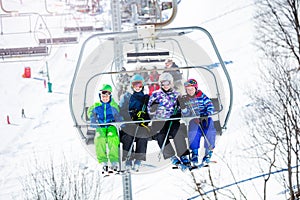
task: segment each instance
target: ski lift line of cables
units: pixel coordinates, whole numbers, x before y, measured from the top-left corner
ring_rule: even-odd
[[[225,12],[222,14],[207,20],[204,21],[200,24],[205,24],[210,22],[213,21],[214,21],[225,16],[230,14],[244,9],[252,6],[256,4],[257,3],[250,3],[250,4],[236,8],[229,11]]]
[[[254,3],[253,3],[240,7],[234,9],[224,13],[216,17],[206,20],[199,24],[203,24],[208,23],[212,21],[214,21],[222,17],[238,11],[255,5],[261,1],[263,0],[259,0]],[[272,12],[270,11],[268,12],[266,12],[256,15],[245,20],[244,21],[230,27],[227,27],[227,29],[231,30],[236,27],[240,26],[244,24],[243,22],[246,22],[256,18],[260,16],[262,16],[266,14]],[[216,34],[221,33],[219,32],[215,33],[213,34]]]
[[[242,183],[246,182],[259,178],[266,176],[267,176],[288,171],[288,168],[283,168],[285,169],[278,170],[273,172],[261,174],[261,175],[256,176],[241,180],[221,187],[218,187],[216,188],[203,193],[202,195],[207,195],[207,194],[230,187],[234,185],[238,185]],[[199,195],[195,196],[187,199],[190,200],[195,199],[201,196],[201,195]],[[292,169],[300,166],[300,165],[296,165],[296,166],[291,167]]]

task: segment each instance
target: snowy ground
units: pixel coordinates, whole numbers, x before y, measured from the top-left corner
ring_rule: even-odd
[[[1,98],[0,111],[0,199],[23,199],[18,195],[21,193],[19,181],[24,175],[24,169],[35,158],[48,160],[49,155],[60,156],[64,154],[73,161],[85,163],[92,163],[96,160],[91,159],[81,142],[70,115],[68,98],[70,86],[81,43],[73,45],[53,48],[50,56],[36,61],[24,62],[20,60],[16,62],[1,62],[0,94]],[[252,84],[255,80],[255,52],[251,46],[252,36],[251,16],[252,12],[251,1],[247,0],[240,1],[232,0],[224,2],[220,0],[215,0],[202,4],[198,0],[182,1],[179,6],[177,17],[171,26],[184,26],[197,25],[202,26],[211,32],[225,61],[230,59],[234,63],[227,66],[234,85],[234,107],[228,128],[219,141],[215,150],[214,157],[219,163],[211,166],[214,182],[219,187],[261,174],[255,164],[246,159],[248,155],[243,155],[243,149],[246,145],[240,138],[247,139],[247,129],[241,119],[241,109],[249,102],[244,93],[244,87]],[[161,171],[149,174],[137,175],[132,175],[133,199],[186,199],[197,195],[192,185],[191,174],[168,168]],[[103,180],[106,187],[101,191],[107,199],[122,199],[122,179],[120,175]],[[240,184],[249,199],[258,199],[262,191],[262,178]],[[34,0],[23,1],[21,6],[19,0],[2,1],[7,10],[31,8],[43,10],[42,0],[38,5]],[[49,94],[43,80],[48,79],[39,72],[46,71],[45,60],[48,64],[50,79],[53,84],[53,92]],[[194,173],[199,180],[208,180],[207,168]],[[21,78],[26,66],[31,67],[32,78],[28,79]],[[280,189],[275,192],[271,191],[272,199],[284,199],[278,193],[284,189]],[[11,45],[10,40],[2,40],[0,35],[0,48]],[[11,35],[10,39],[22,42],[20,35]],[[25,110],[26,118],[21,117],[21,108]],[[229,167],[234,171],[236,181],[230,172]],[[227,188],[233,191],[237,190],[235,186]],[[12,123],[7,125],[7,115]],[[82,35],[81,42],[82,42],[86,35]],[[198,18],[194,18],[196,12]],[[277,187],[274,180],[274,188]]]

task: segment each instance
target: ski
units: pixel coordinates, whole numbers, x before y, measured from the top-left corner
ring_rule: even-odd
[[[180,164],[172,166],[172,169],[179,169],[184,172],[185,171],[189,169],[190,169],[191,166],[188,166],[183,164]]]
[[[101,173],[103,176],[103,177],[107,177],[111,175],[115,175],[120,173],[122,171],[120,171],[116,169],[111,168],[111,167],[106,166],[103,168],[103,172],[102,170]]]
[[[139,166],[135,165],[137,166],[133,166],[130,168],[126,170],[129,170],[133,172],[136,172],[145,171],[145,169],[150,168],[156,168],[156,166],[151,164],[145,163],[143,163]]]
[[[199,169],[205,167],[209,167],[209,165],[213,163],[217,163],[218,162],[214,160],[210,160],[212,161],[202,163],[197,165],[192,166],[190,167],[190,171],[194,170],[195,169]]]
[[[127,170],[109,170],[107,171],[103,171],[101,172],[104,178],[107,177],[114,175],[118,175],[126,171]]]
[[[111,170],[107,170],[109,171],[102,171],[102,174],[104,178],[110,176],[110,175],[114,175],[115,173],[115,171]]]
[[[183,164],[175,165],[177,166],[172,166],[172,169],[182,169],[180,170],[184,172],[188,170],[191,171],[197,169],[199,169],[205,167],[209,167],[209,165],[213,163],[217,163],[217,161],[213,160],[207,163],[208,162],[206,162],[199,164],[195,165],[187,166]]]

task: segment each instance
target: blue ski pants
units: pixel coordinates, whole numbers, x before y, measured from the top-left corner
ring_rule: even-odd
[[[214,123],[211,117],[208,117],[207,120],[192,119],[189,123],[188,132],[189,146],[191,150],[199,149],[200,145],[200,141],[202,136],[205,135],[204,145],[205,149],[214,149],[215,146],[216,130],[214,126]],[[200,120],[200,124],[199,122]]]

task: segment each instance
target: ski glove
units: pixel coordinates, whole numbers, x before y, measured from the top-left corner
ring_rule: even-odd
[[[144,120],[146,117],[146,112],[142,111],[140,111],[136,114],[138,118],[139,119],[140,119]]]
[[[141,111],[134,110],[130,111],[132,117],[131,117],[133,121],[142,121],[150,119],[148,115],[145,111]],[[148,122],[143,122],[138,124],[141,126],[145,126],[144,127],[148,125],[150,123]]]
[[[186,104],[188,101],[186,97],[184,96],[179,96],[178,99],[179,104],[181,109],[184,110],[187,108]]]
[[[158,104],[157,103],[153,103],[150,108],[149,112],[152,116],[153,115],[155,114],[158,107]]]

